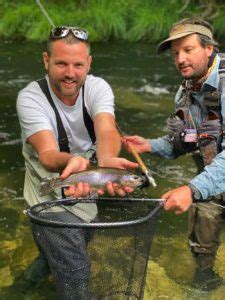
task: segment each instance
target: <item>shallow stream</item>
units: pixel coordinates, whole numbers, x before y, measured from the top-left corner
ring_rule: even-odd
[[[16,96],[19,90],[29,82],[42,77],[44,73],[41,55],[45,45],[20,42],[5,42],[0,44],[0,59],[1,63],[0,76],[0,188],[0,300],[4,289],[13,285],[14,280],[33,260],[37,254],[37,250],[32,238],[28,218],[22,213],[25,205],[22,195],[24,172],[24,167],[21,150],[20,130],[15,110]],[[173,97],[181,79],[176,71],[169,54],[157,56],[153,46],[145,44],[111,43],[101,43],[92,45],[93,65],[90,73],[103,77],[110,83],[115,93],[116,105],[116,114],[118,122],[124,132],[131,135],[138,134],[147,137],[156,137],[165,133],[165,121],[168,115],[173,112]],[[159,216],[149,258],[147,279],[144,299],[224,299],[225,287],[223,283],[218,287],[209,291],[202,291],[199,285],[194,281],[195,263],[189,251],[187,244],[187,214],[178,217],[171,213],[167,213],[162,210]],[[158,185],[156,189],[150,188],[146,189],[144,193],[146,197],[158,198],[169,189],[186,183],[194,176],[196,169],[190,157],[186,156],[173,161],[164,160],[147,155],[143,155],[143,159],[150,168]],[[38,288],[27,289],[25,293],[13,290],[8,299],[30,299],[34,300],[45,299],[51,299],[55,297],[54,287],[51,281]],[[222,235],[222,241],[215,264],[215,271],[221,278],[225,279],[225,232],[223,228]]]

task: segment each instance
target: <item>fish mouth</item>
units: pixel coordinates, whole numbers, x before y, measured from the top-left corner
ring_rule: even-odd
[[[150,185],[149,181],[145,175],[141,175],[141,179],[139,187],[141,189],[147,187],[151,186]]]

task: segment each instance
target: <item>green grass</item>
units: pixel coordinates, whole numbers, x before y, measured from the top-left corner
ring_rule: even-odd
[[[221,10],[220,13],[216,19],[214,20],[213,25],[217,36],[219,40],[221,40],[225,38],[225,28],[224,24],[225,20],[225,6],[224,4],[222,8],[221,6]]]
[[[62,1],[56,0],[41,0],[41,2],[51,18],[55,25],[77,25],[85,28],[89,31],[91,41],[122,40],[134,42],[141,41],[156,42],[165,37],[173,23],[184,17],[189,17],[195,15],[206,15],[206,19],[212,22],[215,27],[217,36],[221,38],[225,36],[225,29],[224,25],[225,15],[225,5],[220,1],[203,1],[197,0],[185,1],[173,0],[169,1],[157,0],[69,0]],[[41,41],[45,40],[51,27],[46,18],[43,14],[34,0],[6,1],[0,0],[0,37],[8,39],[21,39]]]

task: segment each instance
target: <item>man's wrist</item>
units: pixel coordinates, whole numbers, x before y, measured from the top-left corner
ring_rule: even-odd
[[[151,141],[150,139],[147,139],[148,145],[148,150],[147,148],[146,152],[151,153],[152,152],[152,148]]]
[[[201,201],[203,200],[201,192],[196,188],[193,184],[189,183],[188,186],[191,190],[192,196],[192,198],[194,202]]]

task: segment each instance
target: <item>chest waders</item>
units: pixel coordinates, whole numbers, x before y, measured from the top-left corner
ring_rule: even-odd
[[[69,142],[66,132],[61,119],[60,115],[52,98],[48,87],[47,80],[43,78],[37,81],[42,91],[46,97],[49,102],[55,113],[57,126],[58,136],[58,144],[59,146],[60,152],[65,152],[70,153]],[[82,87],[82,102],[83,118],[85,126],[92,142],[92,144],[95,144],[96,140],[93,122],[87,111],[87,109],[85,105],[84,96],[84,84]],[[96,163],[97,159],[96,157],[96,153],[95,151],[90,159],[93,163]],[[64,193],[62,188],[62,197],[65,198],[65,197]]]
[[[218,70],[220,77],[220,85],[218,89],[207,85],[208,91],[204,93],[203,104],[206,109],[206,115],[198,127],[194,122],[190,111],[189,106],[193,101],[193,97],[191,91],[184,87],[182,95],[175,113],[167,119],[167,127],[169,136],[173,146],[174,153],[178,156],[187,153],[192,153],[192,156],[197,166],[199,173],[203,171],[204,166],[211,164],[214,157],[224,149],[223,143],[222,143],[225,130],[225,121],[222,116],[221,109],[221,95],[225,88],[225,54],[219,54],[220,58],[220,64]],[[219,198],[225,200],[225,194],[221,194]]]

